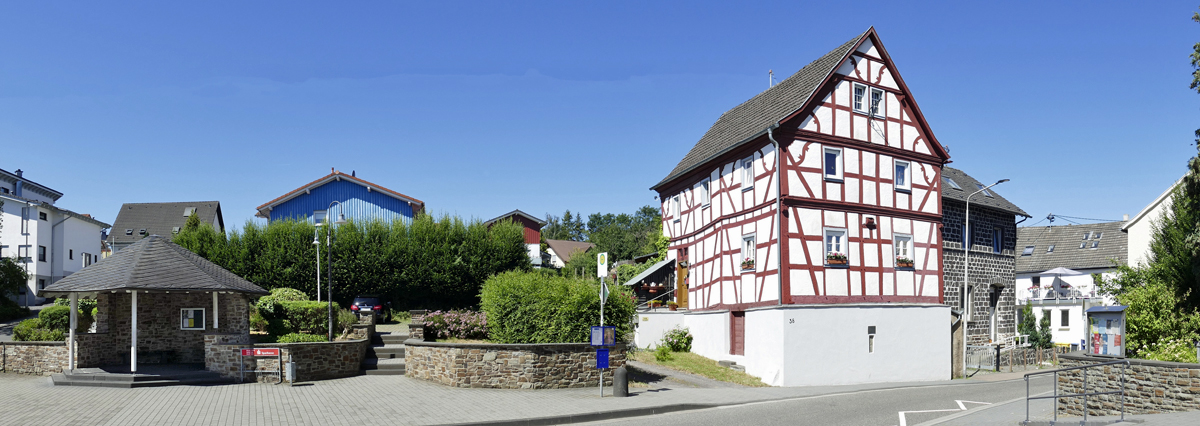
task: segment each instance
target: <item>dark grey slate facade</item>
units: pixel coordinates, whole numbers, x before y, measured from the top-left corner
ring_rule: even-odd
[[[994,191],[995,187],[970,197],[970,246],[967,282],[970,295],[970,316],[967,320],[966,339],[968,345],[984,345],[993,340],[999,342],[1016,333],[1015,282],[1016,222],[1030,216]],[[964,309],[962,302],[964,263],[963,240],[966,204],[966,198],[991,182],[984,184],[957,169],[945,167],[943,171],[943,226],[942,230],[943,252],[944,303],[957,309]]]

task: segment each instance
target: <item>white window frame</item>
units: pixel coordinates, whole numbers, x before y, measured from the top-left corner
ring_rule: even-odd
[[[894,159],[893,170],[894,175],[893,176],[894,189],[900,191],[911,191],[912,185],[912,166],[911,162],[902,160]],[[904,168],[903,177],[903,185],[896,182],[902,178],[895,174],[901,166]]]
[[[913,254],[913,236],[908,234],[894,234],[893,249],[895,255],[894,259],[903,256],[915,261],[915,257]]]
[[[868,92],[868,102],[874,103],[874,95],[879,93],[879,103],[868,107],[870,108],[869,115],[876,117],[885,117],[886,113],[886,91],[872,86]]]
[[[741,174],[742,186],[743,191],[751,189],[754,187],[755,180],[754,167],[754,158],[752,156],[738,161]]]
[[[328,210],[317,210],[313,212],[313,221],[314,225],[319,224],[323,224],[327,222],[328,214]]]
[[[180,330],[206,330],[206,325],[207,317],[206,308],[181,308],[180,326]],[[200,319],[199,327],[185,327],[184,321],[190,313],[194,316],[194,311],[200,311],[202,316]]]
[[[673,213],[673,220],[676,222],[680,222],[682,214],[681,205],[680,195],[678,194],[672,197],[671,206]]]
[[[848,261],[849,259],[849,255],[847,235],[848,235],[847,229],[843,228],[825,228],[823,232],[822,249],[822,263],[828,265],[828,255],[832,252],[837,252],[846,255]],[[831,235],[838,235],[837,250],[832,250],[830,238]]]
[[[751,260],[754,264],[753,268],[745,269],[740,269],[744,271],[758,270],[759,265],[756,259],[756,234],[753,233],[742,235],[741,258],[741,262],[747,260]],[[739,262],[739,267],[742,265]]]
[[[842,181],[844,178],[844,167],[843,152],[842,148],[830,147],[825,147],[822,152],[822,171],[825,179],[828,180]],[[836,155],[835,173],[832,175],[828,174],[828,154],[832,153]]]
[[[711,203],[711,196],[710,189],[711,183],[710,179],[705,179],[701,181],[699,191],[700,189],[701,206],[707,208]]]
[[[852,88],[850,102],[851,100],[851,106],[853,111],[858,113],[867,114],[867,110],[866,106],[869,101],[869,92],[870,94],[869,86],[861,83],[853,83]],[[856,97],[858,89],[862,89],[863,93],[861,98]]]

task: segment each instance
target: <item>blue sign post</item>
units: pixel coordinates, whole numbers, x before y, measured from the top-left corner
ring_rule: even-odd
[[[592,326],[590,336],[590,345],[597,348],[596,357],[596,367],[600,372],[600,392],[602,398],[603,396],[603,370],[609,368],[609,362],[610,358],[609,351],[609,347],[615,346],[615,326]]]

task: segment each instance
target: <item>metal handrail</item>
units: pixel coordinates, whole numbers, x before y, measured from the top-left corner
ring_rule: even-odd
[[[1054,399],[1054,420],[1051,424],[1057,423],[1058,402],[1059,398],[1074,397],[1083,397],[1083,419],[1080,424],[1086,425],[1088,414],[1087,398],[1092,395],[1121,394],[1121,421],[1124,421],[1125,411],[1125,373],[1130,364],[1129,360],[1117,360],[1103,363],[1038,372],[1028,373],[1023,376],[1026,383],[1026,418],[1023,424],[1029,425],[1029,401],[1035,399]],[[1086,369],[1121,364],[1121,386],[1119,391],[1095,392],[1087,393],[1087,370]],[[1075,394],[1058,394],[1058,373],[1074,370],[1083,370],[1083,393]],[[1031,397],[1029,387],[1029,378],[1034,375],[1054,374],[1054,395]]]

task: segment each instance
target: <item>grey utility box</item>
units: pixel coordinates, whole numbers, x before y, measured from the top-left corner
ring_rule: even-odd
[[[1089,308],[1085,311],[1088,320],[1087,325],[1086,343],[1084,349],[1085,353],[1102,356],[1125,357],[1126,335],[1126,317],[1125,313],[1127,306],[1117,305],[1119,306],[1097,306]]]

